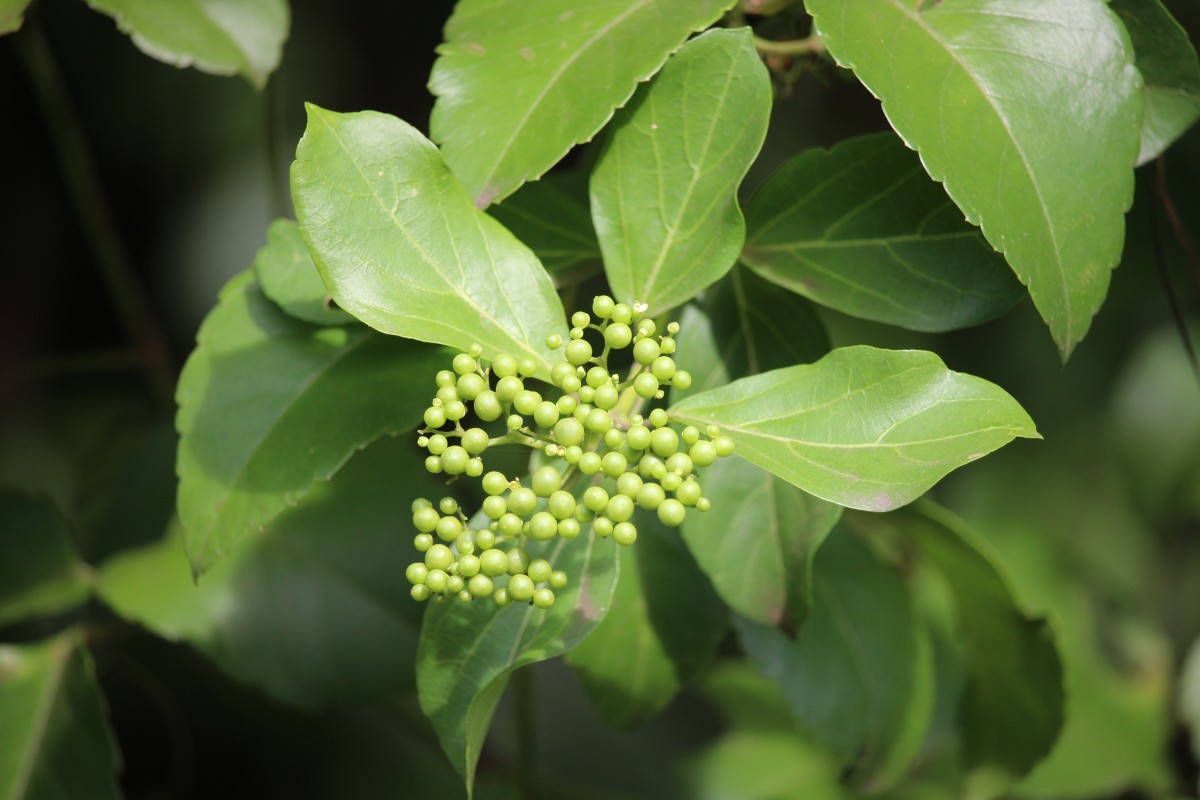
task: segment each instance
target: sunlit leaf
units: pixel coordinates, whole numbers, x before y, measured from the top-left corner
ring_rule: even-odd
[[[14,32],[19,30],[24,20],[24,14],[32,0],[0,0],[0,35]]]
[[[589,140],[608,122],[614,109],[627,103],[637,84],[653,75],[690,34],[714,22],[735,0],[639,0],[614,4],[606,0],[576,0],[567,7],[556,0],[462,0],[456,4],[428,84],[437,98],[430,124],[433,139],[442,145],[448,162],[480,208],[507,197],[526,180],[535,179],[560,160],[573,145]]]
[[[889,121],[909,145],[919,151],[925,167],[1008,262],[1031,295],[1065,359],[1083,338],[1107,291],[1111,270],[1121,258],[1124,234],[1123,214],[1131,202],[1142,111],[1138,76],[1129,42],[1114,14],[1099,0],[962,0],[946,3],[924,3],[920,0],[810,0],[806,3],[832,55],[881,99]]]
[[[591,207],[609,282],[618,301],[646,304],[651,316],[685,302],[726,273],[734,263],[744,240],[745,226],[736,197],[738,187],[764,141],[771,104],[770,80],[754,48],[749,28],[736,31],[712,30],[692,40],[670,59],[660,73],[614,119],[611,133],[591,176]]]
[[[964,222],[962,213],[924,171],[917,156],[890,132],[843,141],[830,150],[807,150],[788,162],[757,191],[747,210],[747,240],[741,259],[766,279],[843,313],[921,331],[944,331],[976,324],[998,316],[1013,306],[1024,292],[1002,257],[995,253],[976,228]]]
[[[292,190],[301,230],[325,282],[339,306],[384,333],[449,345],[464,351],[477,342],[489,358],[502,351],[535,359],[540,376],[550,375],[545,336],[565,330],[564,312],[551,280],[533,253],[495,220],[478,210],[446,165],[440,152],[413,127],[394,117],[374,111],[340,115],[309,104],[307,128],[292,168]]]

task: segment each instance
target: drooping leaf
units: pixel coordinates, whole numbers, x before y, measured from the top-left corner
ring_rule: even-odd
[[[611,606],[618,576],[615,547],[611,540],[587,536],[571,542],[560,539],[527,545],[532,558],[546,558],[555,568],[566,571],[571,583],[556,593],[556,603],[549,609],[541,610],[530,604],[515,603],[503,608],[488,600],[462,604],[456,601],[431,605],[424,615],[417,655],[417,678],[421,709],[434,725],[444,752],[466,783],[469,798],[472,794],[476,764],[494,712],[510,675],[515,669],[563,654],[578,645],[600,623]]]
[[[1142,93],[1144,112],[1141,134],[1141,148],[1137,162],[1139,166],[1157,157],[1200,118],[1200,62],[1186,32],[1158,0],[1111,0],[1110,7],[1122,21],[1131,39],[1138,69],[1143,79]]]
[[[754,48],[749,29],[708,31],[682,47],[628,107],[618,113],[591,179],[591,207],[609,282],[617,299],[627,303],[645,303],[651,316],[684,303],[730,270],[743,243],[745,226],[735,193],[763,143],[771,105],[770,79]]]
[[[921,556],[927,558],[946,578],[957,603],[957,620],[966,657],[967,679],[960,714],[968,768],[987,771],[989,780],[1011,782],[1024,775],[1050,752],[1063,726],[1064,704],[1063,671],[1052,630],[1044,619],[1031,617],[1020,609],[996,560],[984,550],[984,545],[959,520],[930,502],[888,515],[855,515],[850,524],[868,530],[889,528],[908,538]]]
[[[98,586],[100,597],[120,615],[171,641],[186,641],[235,678],[288,703],[308,708],[376,699],[412,688],[420,608],[411,598],[403,573],[416,554],[398,527],[416,496],[435,497],[441,483],[424,471],[422,459],[411,443],[384,439],[354,457],[331,481],[314,489],[300,503],[271,522],[266,531],[214,566],[198,583],[192,580],[177,529],[158,543],[118,555],[102,566]]]
[[[219,75],[242,74],[256,89],[262,89],[280,61],[283,44],[289,33],[290,13],[286,0],[240,0],[236,4],[217,0],[178,0],[166,3],[155,0],[87,0],[91,7],[114,18],[119,26],[146,55],[177,67],[193,66],[202,71]]]
[[[1029,291],[1065,359],[1084,336],[1106,293],[1111,269],[1122,255],[1124,225],[1122,215],[1133,200],[1132,166],[1137,156],[1141,116],[1139,81],[1128,39],[1114,15],[1099,0],[968,0],[932,4],[914,0],[811,0],[806,4],[838,64],[850,68],[881,101],[890,122],[909,145],[919,151],[925,167],[1008,262]]]
[[[528,184],[503,202],[488,208],[488,212],[534,252],[558,287],[572,285],[584,277],[597,273],[602,269],[601,253],[588,209],[587,179],[582,173],[552,173]]]
[[[20,29],[24,20],[24,13],[32,0],[0,0],[0,35],[11,33]]]
[[[477,209],[451,172],[437,149],[415,129],[395,117],[375,112],[340,114],[309,105],[307,128],[292,168],[292,191],[301,230],[323,278],[338,305],[372,327],[386,333],[467,349],[478,342],[487,358],[504,351],[534,359],[543,378],[550,374],[544,338],[554,332],[565,333],[564,311],[550,279],[533,253],[493,219]]]
[[[17,490],[0,487],[0,626],[28,617],[65,611],[85,601],[90,593],[91,570],[78,559],[70,540],[66,521],[49,499],[30,495]]]
[[[197,347],[184,368],[177,391],[179,405],[176,426],[181,436],[177,461],[179,514],[186,529],[185,544],[194,572],[203,572],[247,535],[257,531],[308,492],[317,481],[327,480],[357,449],[384,434],[408,430],[420,421],[421,410],[428,402],[429,384],[412,376],[433,375],[446,359],[439,349],[380,335],[362,326],[320,327],[301,322],[280,311],[246,275],[232,281],[199,331]]]
[[[724,736],[700,755],[693,765],[693,792],[688,796],[701,800],[844,800],[851,796],[840,782],[838,764],[819,746],[794,733],[775,731],[736,731]]]
[[[354,322],[355,318],[340,309],[330,307],[330,296],[304,243],[296,222],[277,218],[268,228],[268,244],[258,252],[254,264],[254,274],[263,294],[292,316],[304,321],[322,325],[341,325]]]
[[[764,278],[843,313],[921,331],[943,331],[972,325],[997,317],[1015,304],[1024,292],[1006,264],[937,185],[928,179],[917,157],[893,133],[880,133],[847,140],[828,150],[807,150],[788,162],[757,191],[747,210],[747,240],[741,259]]]
[[[446,159],[480,208],[505,198],[527,180],[536,178],[560,160],[574,144],[590,140],[631,96],[637,84],[652,76],[693,31],[701,30],[716,20],[735,0],[640,0],[616,4],[602,0],[578,0],[565,7],[555,0],[461,0],[447,24],[428,86],[438,98],[431,119],[431,137],[442,145]]]
[[[672,419],[704,426],[716,423],[735,444],[739,455],[822,499],[863,510],[886,511],[911,502],[951,470],[982,456],[1018,437],[1038,437],[1032,421],[1017,403],[1000,388],[982,379],[949,370],[935,354],[921,351],[890,351],[859,346],[837,349],[814,364],[779,369],[735,381],[727,386],[689,397],[670,408]]]
[[[95,678],[91,657],[77,632],[69,631],[53,639],[31,645],[0,645],[0,757],[0,800],[55,800],[61,798],[94,798],[98,800],[119,800],[116,777],[120,767],[120,757],[107,722],[105,703]]]
[[[639,536],[635,546],[618,548],[620,578],[608,613],[586,640],[566,656],[566,661],[576,670],[584,689],[606,722],[618,728],[632,728],[657,715],[712,659],[728,627],[726,609],[675,534],[649,515],[640,513],[636,521]]]
[[[904,587],[896,573],[880,563],[852,534],[840,529],[825,542],[816,558],[814,603],[807,621],[796,641],[775,629],[740,617],[736,623],[744,648],[764,675],[777,683],[799,722],[853,770],[854,782],[868,788],[881,789],[898,778],[918,750],[932,711],[933,693],[932,661],[927,635],[917,620]]]

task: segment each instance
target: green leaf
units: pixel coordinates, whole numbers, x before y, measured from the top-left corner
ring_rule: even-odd
[[[70,631],[46,642],[29,645],[0,645],[0,743],[0,800],[56,800],[60,798],[119,799],[116,777],[121,759],[110,731],[103,697],[97,684],[91,658],[78,633]]]
[[[591,207],[610,286],[619,301],[647,304],[650,316],[682,304],[729,271],[743,243],[745,226],[735,193],[763,143],[772,104],[769,74],[755,51],[749,29],[710,31],[687,43],[626,109],[619,111],[591,179]]]
[[[487,359],[502,351],[535,359],[541,377],[550,375],[545,336],[565,330],[565,315],[551,280],[532,252],[493,219],[477,209],[433,145],[406,122],[378,112],[339,114],[308,105],[308,124],[292,168],[292,192],[302,232],[324,280],[339,306],[381,332],[448,345],[464,350],[479,342]]]
[[[692,782],[695,789],[688,795],[698,800],[843,800],[850,795],[840,784],[838,764],[819,746],[794,733],[774,731],[736,731],[723,737],[701,754],[694,764]]]
[[[0,35],[12,33],[20,29],[24,20],[24,13],[32,0],[0,0]]]
[[[714,23],[735,0],[644,0],[617,4],[604,0],[577,0],[565,8],[558,0],[460,0],[447,24],[428,86],[437,97],[430,125],[433,139],[442,144],[447,160],[480,208],[510,195],[526,180],[537,178],[562,158],[574,144],[590,140],[609,120],[614,109],[627,103],[638,83],[652,76],[691,33]]]
[[[1012,307],[1024,292],[1003,260],[923,170],[919,160],[893,133],[881,133],[844,141],[830,150],[806,150],[788,162],[760,188],[747,208],[747,240],[741,259],[766,279],[843,313],[921,331],[939,332],[969,326],[995,318]]]
[[[880,789],[898,778],[918,749],[932,712],[933,692],[932,657],[926,632],[919,624],[899,576],[878,562],[856,537],[840,529],[823,545],[816,559],[814,605],[798,641],[772,628],[741,618],[735,622],[745,648],[764,675],[777,683],[800,723],[853,770],[855,783],[870,789]]]
[[[1200,759],[1200,639],[1194,641],[1189,649],[1180,672],[1179,713],[1183,723],[1189,728],[1191,748],[1196,757]]]
[[[1128,32],[1136,58],[1136,64],[1143,79],[1142,94],[1144,109],[1138,165],[1153,160],[1193,125],[1200,115],[1200,62],[1186,32],[1158,0],[1111,0],[1109,7],[1118,15]]]
[[[600,249],[589,213],[586,175],[582,173],[551,173],[534,182],[527,184],[518,192],[499,204],[489,207],[488,212],[534,252],[558,287],[569,286],[600,271],[602,265]]]
[[[1050,752],[1062,728],[1064,717],[1063,669],[1057,651],[1054,632],[1044,619],[1031,617],[1019,609],[997,560],[988,553],[983,543],[962,522],[932,503],[922,502],[920,506],[886,515],[856,515],[850,524],[867,530],[891,528],[909,539],[920,553],[944,575],[956,600],[958,626],[966,655],[967,680],[960,712],[968,768],[985,771],[990,782],[1003,776],[1008,783],[1027,773]]]
[[[276,219],[268,228],[268,244],[258,252],[253,267],[255,277],[263,293],[290,315],[304,321],[322,325],[340,325],[356,322],[355,318],[343,311],[330,307],[330,296],[323,283],[302,238],[297,224],[287,219]]]
[[[1140,83],[1128,39],[1113,14],[1098,0],[961,0],[946,4],[921,4],[921,0],[811,0],[806,4],[838,64],[850,68],[883,103],[884,112],[908,145],[920,152],[923,165],[1001,253],[1027,288],[1065,359],[1084,335],[1106,295],[1111,269],[1121,258],[1124,229],[1123,213],[1131,203],[1141,117]]]
[[[688,515],[681,530],[685,542],[722,599],[735,611],[761,623],[778,624],[787,616],[791,625],[802,623],[810,597],[808,582],[812,554],[839,518],[842,507],[822,501],[736,456],[718,461],[702,472],[705,493],[713,502],[709,513]],[[828,338],[810,303],[797,296],[785,293],[742,267],[735,266],[726,277],[704,292],[702,298],[683,307],[675,357],[694,377],[690,390],[672,389],[672,400],[726,384],[733,378],[817,359],[828,351]]]
[[[431,605],[426,611],[417,656],[417,681],[422,710],[432,722],[446,756],[465,781],[469,797],[472,792],[477,761],[493,715],[510,674],[517,668],[561,655],[581,643],[603,619],[612,604],[618,576],[614,542],[587,535],[573,542],[557,539],[547,543],[531,543],[527,548],[533,558],[544,557],[556,568],[567,572],[571,584],[556,593],[556,603],[545,611],[528,604],[514,604],[501,608],[489,600],[470,603],[446,602]]]
[[[353,458],[333,479],[310,492],[297,507],[280,515],[266,530],[210,570],[197,584],[192,580],[177,529],[160,542],[115,556],[101,567],[98,586],[100,597],[118,614],[171,641],[187,641],[234,678],[260,688],[279,700],[303,707],[369,701],[412,688],[420,609],[410,596],[404,572],[416,553],[396,526],[417,495],[433,496],[442,484],[423,470],[423,462],[411,443],[384,438]]]
[[[66,522],[50,499],[30,495],[18,490],[0,487],[0,626],[28,617],[55,614],[85,602],[90,594],[91,570],[80,561],[71,543]]]
[[[149,56],[177,67],[193,66],[202,71],[218,75],[242,75],[257,89],[262,89],[280,61],[283,44],[289,33],[290,15],[287,0],[241,0],[233,4],[219,0],[181,0],[165,3],[160,0],[87,0],[92,8],[114,18],[120,30],[129,35],[137,47]]]
[[[177,461],[179,514],[186,529],[186,547],[195,574],[203,572],[247,535],[259,530],[285,508],[296,503],[317,481],[326,480],[359,448],[386,433],[397,433],[413,428],[428,400],[429,385],[413,376],[433,375],[446,358],[441,351],[381,335],[362,327],[318,327],[293,319],[269,301],[246,275],[232,281],[200,329],[196,349],[184,367],[176,394],[180,406],[175,425],[181,436]]]
[[[631,729],[655,716],[710,663],[728,627],[727,611],[678,538],[650,515],[640,513],[636,521],[639,536],[635,546],[618,548],[620,579],[608,613],[587,639],[565,657],[567,662],[575,669],[585,691],[607,723],[617,728]]]
[[[1038,437],[1033,422],[1005,391],[982,379],[948,370],[936,355],[921,351],[889,351],[857,346],[837,349],[814,364],[779,369],[736,381],[724,387],[689,397],[670,408],[672,419],[703,426],[716,423],[736,444],[739,455],[822,499],[863,510],[884,511],[910,503],[951,470],[985,455],[1017,437]]]

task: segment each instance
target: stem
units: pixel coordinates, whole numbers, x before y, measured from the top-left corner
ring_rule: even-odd
[[[283,96],[281,87],[282,75],[277,72],[269,80],[261,96],[263,115],[262,128],[264,155],[269,202],[272,216],[278,219],[289,215],[288,199],[284,191],[284,177],[280,169],[281,161],[279,149],[279,132],[282,116],[280,108]]]
[[[61,74],[37,20],[28,19],[22,32],[12,38],[18,59],[26,73],[86,240],[125,335],[144,354],[145,374],[151,390],[166,405],[172,405],[174,380],[163,338],[152,316],[149,304],[135,276],[135,272],[105,194],[79,118],[72,104]]]
[[[753,36],[754,47],[760,54],[773,55],[785,55],[789,56],[824,53],[826,49],[824,41],[820,36],[810,36],[802,39],[782,41],[776,41],[768,40],[758,36]]]
[[[515,715],[516,776],[516,797],[520,800],[535,800],[537,796],[534,779],[535,715],[532,675],[531,669],[526,667],[513,672],[513,680]]]

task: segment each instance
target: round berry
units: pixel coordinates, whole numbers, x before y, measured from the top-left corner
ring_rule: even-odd
[[[486,550],[492,548],[495,543],[495,535],[491,530],[485,529],[475,532],[475,540],[477,547],[481,550]]]
[[[593,408],[588,414],[585,422],[585,426],[588,431],[594,433],[603,433],[612,428],[613,422],[611,416],[604,410],[597,408]]]
[[[570,492],[559,490],[552,493],[549,497],[547,505],[547,509],[557,520],[564,520],[573,517],[577,505],[574,497]]]
[[[595,394],[595,388],[586,385],[579,387],[578,392],[579,400],[585,404],[589,404],[593,402]]]
[[[644,338],[637,341],[633,348],[633,356],[636,362],[644,366],[652,364],[661,354],[661,350],[658,343],[651,338]]]
[[[661,338],[660,347],[662,353],[669,355],[675,352],[677,344],[675,340],[669,336]]]
[[[426,408],[423,416],[423,420],[426,426],[430,428],[439,428],[446,423],[446,415],[442,408],[434,406]]]
[[[574,396],[570,395],[564,395],[556,401],[556,408],[560,415],[570,416],[577,406],[578,402]]]
[[[459,378],[456,386],[458,394],[463,400],[472,401],[476,399],[480,393],[487,389],[487,384],[482,377],[475,373],[469,373]]]
[[[494,577],[505,574],[508,570],[509,564],[508,555],[504,552],[498,549],[487,549],[479,556],[480,568],[483,573],[489,576]]]
[[[607,491],[603,488],[599,486],[592,486],[587,489],[583,496],[583,502],[585,507],[594,512],[600,513],[604,510],[609,501],[609,496]]]
[[[468,461],[465,471],[465,474],[470,477],[478,477],[483,474],[483,461],[477,456]]]
[[[530,600],[535,593],[535,585],[533,581],[529,576],[522,574],[517,574],[510,579],[507,587],[509,596],[516,602],[524,602]]]
[[[711,501],[706,497],[701,496],[697,501],[695,506],[698,511],[707,512],[711,507]]]
[[[506,427],[510,430],[518,430],[525,426],[523,417],[517,414],[513,414],[508,417],[506,421]]]
[[[425,467],[427,471],[433,474],[438,474],[442,472],[442,468],[441,457],[432,455],[425,459]]]
[[[695,506],[701,496],[702,492],[699,482],[689,480],[682,483],[675,491],[675,496],[683,505],[688,507]]]
[[[460,399],[456,387],[453,386],[440,388],[437,392],[435,399],[434,406],[443,405],[450,401]]]
[[[527,551],[523,548],[518,547],[507,552],[508,564],[508,574],[513,575],[524,574],[527,569],[530,562],[530,557]]]
[[[653,361],[651,365],[651,371],[653,375],[661,381],[669,381],[674,375],[676,371],[676,365],[673,359],[668,356],[660,356]]]
[[[473,597],[480,598],[489,596],[493,590],[494,583],[487,575],[481,574],[476,574],[467,582],[467,589]]]
[[[648,453],[642,456],[638,463],[637,471],[640,476],[647,480],[652,478],[656,479],[660,477],[660,474],[666,474],[665,465],[657,456]]]
[[[599,295],[594,298],[592,306],[592,310],[598,319],[607,319],[611,316],[615,303],[611,297],[606,295]]]
[[[496,589],[493,595],[493,599],[497,606],[503,607],[507,606],[511,603],[511,599],[506,588]]]
[[[486,431],[481,428],[468,428],[462,435],[461,440],[461,445],[470,455],[478,455],[482,453],[487,449],[490,437]]]
[[[517,371],[517,362],[515,357],[507,353],[501,353],[494,358],[491,364],[491,371],[498,378],[502,378],[515,376]]]
[[[420,552],[425,552],[434,544],[434,540],[430,533],[421,533],[414,537],[414,548]]]
[[[439,502],[439,509],[442,514],[450,515],[456,513],[458,510],[458,503],[453,497],[443,497]]]
[[[676,452],[669,456],[666,461],[666,467],[668,471],[676,473],[682,477],[686,477],[694,472],[694,467],[693,462],[689,455],[683,452]]]
[[[449,577],[445,571],[441,569],[431,569],[426,577],[424,585],[433,593],[440,593],[446,590],[449,581]]]
[[[455,541],[454,546],[460,556],[469,554],[473,554],[476,548],[474,542],[475,536],[475,532],[466,529],[462,534],[459,535]]]
[[[460,420],[466,416],[467,410],[466,405],[460,400],[455,399],[444,404],[443,409],[445,416],[448,420],[455,421]]]
[[[588,451],[582,454],[577,465],[584,475],[593,475],[599,472],[602,467],[602,460],[598,453]]]
[[[546,347],[551,350],[556,350],[563,346],[563,340],[560,334],[555,333],[547,336],[545,342]]]
[[[519,487],[511,492],[508,497],[508,505],[510,510],[514,513],[521,516],[525,516],[533,512],[537,504],[537,495],[533,489],[525,487]]]
[[[452,365],[453,370],[459,375],[463,375],[475,372],[478,368],[477,363],[473,357],[466,353],[460,353],[453,358]]]
[[[628,464],[626,457],[618,451],[611,451],[602,456],[602,468],[606,476],[615,478],[619,476],[627,470]]]
[[[502,405],[496,393],[490,390],[486,390],[479,393],[473,403],[474,412],[482,421],[493,421],[499,418],[503,412]]]
[[[538,392],[529,390],[522,390],[515,395],[512,402],[516,411],[523,415],[532,415],[543,400]]]
[[[429,571],[428,566],[421,562],[414,562],[407,567],[406,572],[406,578],[411,584],[416,585],[423,584]]]
[[[535,606],[540,609],[548,609],[554,605],[555,601],[555,596],[552,590],[547,587],[542,587],[535,590],[532,596],[532,601]]]
[[[530,519],[528,528],[529,534],[532,538],[543,541],[551,539],[556,535],[558,527],[558,521],[553,515],[546,511],[542,511],[537,513]]]
[[[523,377],[532,377],[537,371],[537,364],[531,357],[523,357],[518,360],[517,369],[519,375]]]
[[[532,413],[535,421],[540,427],[548,429],[553,427],[560,418],[560,412],[558,407],[554,402],[548,401],[541,401]]]
[[[489,519],[498,520],[508,511],[507,501],[501,496],[493,495],[485,498],[481,506],[484,513]]]
[[[583,453],[582,449],[578,446],[571,446],[564,448],[563,456],[567,463],[572,465],[577,464]]]
[[[501,378],[497,383],[495,392],[499,400],[503,403],[511,403],[516,396],[525,388],[521,378],[512,375]]]
[[[511,537],[517,535],[522,531],[524,524],[523,519],[517,514],[510,511],[501,517],[497,522],[497,531],[503,535]]]
[[[678,449],[679,441],[678,436],[673,429],[665,427],[660,427],[653,431],[650,444],[651,450],[658,456],[665,458],[675,453]]]
[[[451,575],[447,578],[445,590],[447,594],[455,594],[462,591],[465,587],[465,582],[464,578],[458,575]]]
[[[578,392],[582,386],[581,380],[576,376],[570,376],[565,379],[561,385],[561,388],[566,392]]]
[[[449,542],[455,541],[464,529],[461,522],[457,517],[449,516],[441,518],[438,522],[436,528],[436,532],[439,539]]]
[[[716,448],[712,442],[706,440],[702,440],[694,443],[689,450],[689,454],[695,466],[700,467],[706,467],[714,463],[717,457]]]
[[[612,534],[614,527],[612,520],[606,517],[597,517],[593,523],[593,530],[596,535],[603,538]]]
[[[555,589],[562,589],[566,587],[568,583],[568,575],[563,571],[557,570],[551,573],[549,580],[549,585]]]
[[[620,522],[614,526],[613,537],[614,541],[619,545],[628,546],[634,544],[637,538],[637,529],[631,522]]]
[[[724,436],[718,436],[712,442],[717,456],[723,458],[732,455],[735,449],[735,445],[732,439]]]
[[[450,548],[443,544],[435,544],[425,553],[424,560],[427,567],[431,570],[446,570],[454,563],[455,559],[454,555]]]
[[[653,399],[656,395],[659,389],[660,384],[658,379],[652,374],[648,372],[642,372],[635,377],[633,386],[637,395],[645,399]]]
[[[584,339],[574,339],[565,346],[564,354],[567,360],[572,364],[578,366],[588,363],[592,356],[592,346]]]
[[[549,466],[543,466],[534,473],[531,482],[533,492],[539,497],[548,497],[560,489],[562,476],[556,468]]]
[[[659,520],[665,525],[669,527],[679,527],[683,522],[686,514],[686,510],[683,504],[678,500],[674,498],[668,498],[661,503],[656,510]]]
[[[681,431],[681,438],[685,445],[690,446],[695,444],[700,438],[700,431],[694,426],[688,425]]]
[[[633,320],[633,311],[631,307],[623,303],[618,303],[613,308],[610,319],[614,322],[628,325]]]
[[[632,332],[627,323],[613,322],[606,327],[604,334],[606,344],[613,349],[621,349],[627,347],[632,340]]]
[[[595,390],[592,402],[596,407],[607,411],[615,407],[619,399],[619,391],[612,384],[607,384],[600,387]]]
[[[659,478],[661,484],[666,491],[676,491],[684,481],[678,473],[671,472],[667,472]]]
[[[462,447],[458,445],[450,445],[441,456],[442,468],[447,474],[454,475],[460,474],[465,470],[467,463],[470,459],[470,454]]]
[[[644,483],[639,489],[636,498],[637,505],[647,510],[656,510],[665,498],[665,492],[661,485],[654,483]]]
[[[671,382],[673,387],[680,390],[686,390],[690,388],[692,384],[692,377],[690,373],[683,370],[678,370],[672,377]]]
[[[549,562],[544,559],[534,559],[530,564],[526,573],[535,583],[542,583],[547,581],[552,573],[552,568]]]
[[[647,449],[650,445],[651,433],[649,429],[640,424],[633,424],[626,433],[625,439],[631,448],[639,451]]]
[[[454,387],[458,376],[450,370],[440,370],[435,377],[435,382],[438,388]]]
[[[472,554],[465,554],[459,556],[458,565],[459,574],[467,578],[469,578],[480,572],[481,567],[479,558]]]
[[[594,366],[587,370],[585,378],[588,386],[594,389],[604,385],[610,381],[610,375],[604,367],[600,366]]]
[[[413,523],[417,530],[424,533],[430,533],[434,531],[440,518],[438,511],[429,507],[416,510],[413,516]]]
[[[632,517],[635,507],[634,501],[628,496],[619,494],[610,498],[605,510],[605,515],[614,522],[623,522],[628,520]]]
[[[635,498],[643,483],[642,478],[638,476],[636,472],[625,472],[617,478],[616,487],[619,494],[625,495],[631,498]]]
[[[413,599],[419,602],[427,600],[430,596],[431,593],[429,587],[425,585],[416,585],[411,587],[410,594]]]
[[[564,361],[559,361],[553,366],[551,372],[551,381],[556,385],[561,386],[564,380],[575,375],[575,366],[568,362]]]
[[[669,416],[667,410],[660,408],[652,410],[648,418],[651,426],[655,428],[661,428],[666,426],[669,422]]]
[[[561,419],[553,426],[552,435],[555,441],[562,446],[567,447],[580,445],[583,441],[585,436],[584,426],[574,417]]]
[[[508,489],[509,482],[503,473],[496,471],[492,471],[484,475],[481,483],[482,487],[486,494],[491,495],[499,495]]]
[[[581,527],[578,521],[573,518],[561,520],[558,525],[558,535],[562,538],[568,540],[576,538],[581,533]]]
[[[617,428],[613,427],[605,431],[603,439],[605,444],[611,449],[615,449],[620,447],[624,440],[624,434]]]

